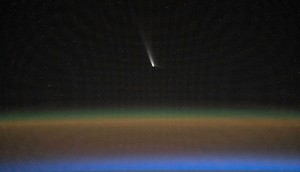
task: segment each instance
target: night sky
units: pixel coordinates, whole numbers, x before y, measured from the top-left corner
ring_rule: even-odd
[[[197,106],[270,106],[297,107],[300,103],[300,14],[298,1],[280,1],[276,0],[262,1],[202,1],[198,0],[190,1],[87,1],[83,0],[31,1],[8,0],[0,2],[0,110],[28,107],[71,107],[94,106],[100,107],[121,106],[172,106],[176,107]],[[155,67],[151,67],[150,56],[154,59]]]

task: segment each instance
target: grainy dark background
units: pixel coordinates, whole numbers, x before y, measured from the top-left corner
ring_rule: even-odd
[[[300,40],[300,20],[299,5],[297,1],[201,1],[197,0],[183,1],[86,1],[65,0],[25,1],[10,0],[0,2],[0,70],[1,84],[0,104],[1,110],[23,107],[50,106],[109,106],[170,105],[175,106],[238,105],[297,106],[300,102],[299,80],[300,76],[299,54]],[[152,68],[145,47],[145,43],[149,44],[158,68]]]

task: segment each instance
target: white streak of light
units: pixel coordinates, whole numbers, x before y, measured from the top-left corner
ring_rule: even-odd
[[[153,58],[152,53],[149,47],[150,46],[146,44],[148,43],[145,44],[146,48],[147,54],[149,58],[150,62],[153,68],[154,66],[155,68],[155,64]]]

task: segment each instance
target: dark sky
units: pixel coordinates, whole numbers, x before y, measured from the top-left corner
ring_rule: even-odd
[[[142,106],[196,106],[217,105],[292,106],[297,107],[300,103],[300,83],[300,50],[300,15],[298,1],[280,1],[276,0],[262,1],[214,1],[210,0],[204,1],[115,1],[57,0],[33,1],[9,0],[0,2],[0,72],[1,82],[0,109],[4,110],[8,108],[46,106]],[[157,66],[152,67],[147,53],[147,44]]]

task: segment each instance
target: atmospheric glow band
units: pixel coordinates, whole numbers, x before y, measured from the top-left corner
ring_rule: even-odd
[[[256,158],[252,157],[248,158],[240,157],[241,158],[224,157],[214,158],[178,157],[161,158],[159,157],[146,158],[141,157],[137,158],[126,157],[110,159],[67,161],[69,160],[55,161],[39,161],[24,163],[0,163],[0,171],[18,171],[37,172],[70,171],[68,172],[77,171],[150,171],[184,171],[188,170],[193,171],[230,171],[228,170],[250,171],[300,171],[300,158],[285,158],[281,157],[263,158]]]

